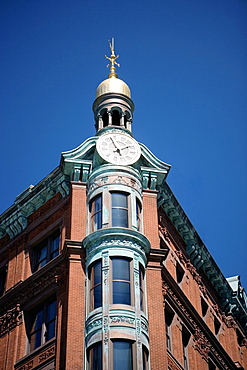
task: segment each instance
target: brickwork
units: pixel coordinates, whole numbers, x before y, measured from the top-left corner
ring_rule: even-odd
[[[86,185],[82,183],[72,183],[71,186],[71,234],[70,239],[73,240],[79,240],[81,241],[86,235],[87,210],[86,209]]]
[[[67,316],[66,351],[66,363],[65,368],[70,369],[81,370],[83,362],[84,356],[84,329],[85,307],[84,303],[85,291],[85,276],[83,266],[80,254],[74,252],[69,255],[68,287],[68,293]]]

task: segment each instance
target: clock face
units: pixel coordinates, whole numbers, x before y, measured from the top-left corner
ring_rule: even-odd
[[[125,134],[119,133],[110,133],[102,135],[98,140],[97,143],[97,150],[101,157],[105,160],[109,162],[114,164],[125,165],[129,165],[135,163],[139,158],[141,153],[139,145],[134,139],[129,136]]]

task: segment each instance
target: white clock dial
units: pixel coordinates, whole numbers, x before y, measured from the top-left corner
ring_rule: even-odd
[[[119,133],[109,133],[101,136],[100,137],[97,142],[97,150],[101,157],[105,160],[109,162],[114,164],[125,165],[129,165],[135,163],[139,158],[141,153],[139,145],[133,138],[125,134]]]

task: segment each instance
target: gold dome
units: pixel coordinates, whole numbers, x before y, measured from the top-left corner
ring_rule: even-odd
[[[113,75],[107,79],[101,82],[96,91],[96,98],[104,94],[111,93],[117,93],[122,94],[130,98],[131,98],[131,94],[130,89],[126,83],[120,79]]]

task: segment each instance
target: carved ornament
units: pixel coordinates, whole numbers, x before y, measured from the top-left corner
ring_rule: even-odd
[[[18,304],[12,309],[7,311],[6,314],[2,315],[0,318],[0,337],[4,335],[22,323],[22,315],[19,304]]]
[[[140,181],[137,180],[132,177],[121,175],[111,174],[109,175],[103,175],[99,177],[98,177],[91,183],[89,183],[88,188],[88,197],[90,197],[91,193],[96,189],[102,186],[109,185],[124,185],[136,190],[140,195],[142,191],[142,187]]]

